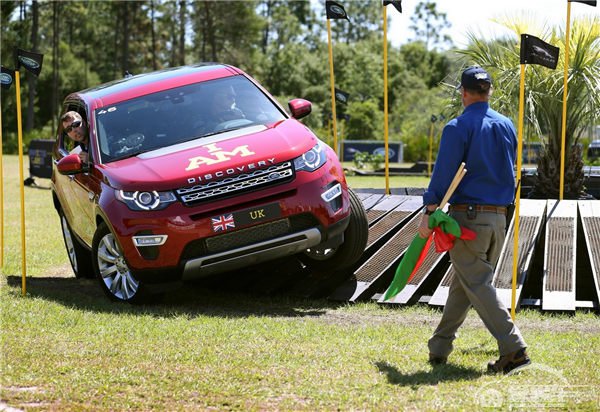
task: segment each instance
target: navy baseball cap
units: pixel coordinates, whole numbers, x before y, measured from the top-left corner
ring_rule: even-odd
[[[457,88],[463,87],[468,90],[483,90],[482,83],[488,83],[490,86],[492,82],[490,76],[482,67],[478,66],[471,66],[464,70],[461,77],[461,81]]]

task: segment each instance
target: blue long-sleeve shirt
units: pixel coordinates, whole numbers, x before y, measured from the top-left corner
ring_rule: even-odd
[[[515,193],[514,167],[517,142],[515,129],[511,120],[490,108],[488,102],[478,102],[468,105],[462,114],[448,123],[443,129],[438,155],[429,186],[423,197],[424,205],[440,203],[456,173],[461,162],[465,161],[466,174],[450,199],[449,204],[499,205],[504,206],[513,202]]]

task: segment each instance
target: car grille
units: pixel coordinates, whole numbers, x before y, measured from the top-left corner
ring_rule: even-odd
[[[210,254],[245,246],[293,233],[319,226],[318,220],[311,214],[306,213],[286,218],[238,230],[204,239],[198,239],[187,244],[183,252],[182,257],[184,260]]]
[[[234,195],[241,191],[249,191],[290,181],[294,179],[294,171],[292,166],[292,162],[284,162],[264,169],[260,169],[249,173],[243,173],[220,180],[178,189],[175,191],[185,205],[193,205],[203,201]]]

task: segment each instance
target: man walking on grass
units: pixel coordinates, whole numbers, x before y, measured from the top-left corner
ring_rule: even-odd
[[[442,136],[438,155],[429,186],[423,197],[426,208],[419,230],[421,237],[428,237],[432,231],[428,226],[428,217],[438,206],[461,162],[466,162],[467,173],[450,199],[450,215],[462,226],[472,230],[476,233],[476,240],[456,239],[454,247],[448,252],[455,272],[441,320],[429,341],[429,362],[433,365],[445,364],[452,350],[457,331],[464,321],[471,306],[476,310],[486,327],[497,341],[500,355],[499,359],[488,364],[488,371],[507,373],[526,367],[531,362],[526,350],[526,345],[517,326],[513,322],[507,309],[497,297],[492,282],[493,273],[505,239],[507,205],[513,203],[515,190],[514,165],[517,144],[515,129],[511,120],[490,108],[488,103],[492,89],[491,78],[483,68],[475,66],[466,69],[462,74],[459,87],[465,112],[445,125]]]

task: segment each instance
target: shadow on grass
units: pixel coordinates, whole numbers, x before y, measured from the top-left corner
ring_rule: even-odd
[[[275,317],[317,317],[325,314],[327,310],[339,307],[339,303],[330,302],[323,299],[312,300],[286,295],[282,293],[266,295],[251,291],[247,292],[229,288],[225,285],[208,287],[201,284],[186,284],[182,287],[166,294],[163,298],[152,304],[136,305],[112,301],[105,295],[96,279],[79,279],[72,277],[32,277],[27,279],[27,296],[56,302],[62,305],[88,311],[124,314],[142,314],[165,318],[184,316],[194,318],[199,316],[234,317],[266,316]],[[11,293],[21,295],[21,276],[7,276],[7,285],[14,289]]]
[[[434,366],[430,371],[425,370],[407,374],[403,373],[394,366],[385,361],[374,362],[381,373],[386,374],[389,383],[395,385],[407,386],[430,385],[435,385],[441,382],[450,381],[459,381],[476,379],[483,375],[482,371],[471,368],[467,368],[450,364]]]

